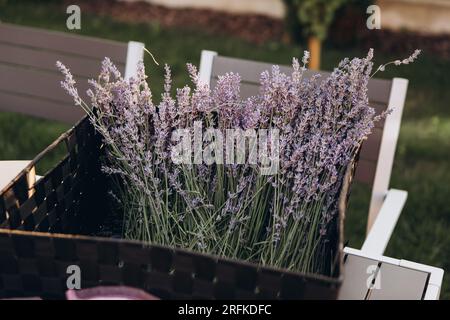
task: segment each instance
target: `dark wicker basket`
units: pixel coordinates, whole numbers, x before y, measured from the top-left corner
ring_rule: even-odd
[[[83,288],[101,285],[125,285],[141,288],[162,298],[189,299],[335,299],[341,283],[343,221],[350,185],[354,170],[354,163],[348,168],[340,199],[340,214],[335,220],[331,241],[336,261],[336,267],[332,277],[290,272],[283,270],[258,266],[254,264],[212,256],[174,248],[145,244],[141,242],[88,236],[94,233],[108,214],[108,208],[105,178],[100,169],[101,139],[85,117],[81,122],[64,134],[32,161],[0,194],[0,297],[39,296],[46,298],[63,298],[66,290],[67,270],[68,265],[79,265],[81,270],[81,284]],[[29,187],[28,174],[44,156],[61,143],[66,143],[68,155],[33,186]]]

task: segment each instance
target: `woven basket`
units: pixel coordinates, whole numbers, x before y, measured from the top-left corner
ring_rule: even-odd
[[[175,248],[145,244],[141,242],[88,236],[96,232],[108,215],[106,177],[101,173],[99,159],[102,151],[100,137],[86,117],[75,126],[65,133],[33,160],[0,194],[0,297],[39,296],[45,298],[63,298],[67,287],[67,266],[78,265],[81,270],[81,286],[85,288],[100,285],[124,285],[140,288],[164,299],[335,299],[342,281],[343,220],[356,161],[351,164],[347,170],[339,201],[339,216],[335,218],[330,238],[336,266],[332,277],[291,272],[285,270],[259,266],[255,264],[212,256]],[[68,152],[64,159],[51,170],[33,186],[29,188],[28,175],[38,162],[61,143],[66,144]]]

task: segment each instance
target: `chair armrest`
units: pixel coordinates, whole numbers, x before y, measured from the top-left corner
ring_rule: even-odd
[[[377,255],[383,255],[383,254],[391,236],[396,224],[407,198],[408,193],[402,190],[390,189],[387,194],[380,210],[376,218],[376,219],[367,235],[366,239],[362,247],[361,251],[365,253]]]

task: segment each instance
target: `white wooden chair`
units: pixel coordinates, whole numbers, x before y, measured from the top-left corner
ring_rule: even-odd
[[[347,263],[345,268],[352,269],[352,277],[356,276],[357,269],[362,277],[368,277],[365,263],[361,264],[362,259],[357,259],[358,255],[375,262],[375,270],[379,271],[381,266],[386,269],[389,262],[394,273],[404,274],[406,268],[414,266],[423,272],[422,277],[428,279],[424,285],[430,290],[428,294],[424,294],[423,298],[438,298],[443,274],[442,269],[416,264],[412,262],[384,257],[383,254],[391,236],[407,198],[407,192],[403,190],[389,189],[390,179],[408,84],[408,80],[400,78],[395,78],[391,80],[371,79],[369,83],[369,103],[379,112],[388,108],[393,108],[393,112],[382,122],[377,125],[372,134],[365,142],[362,148],[359,162],[355,175],[355,180],[368,185],[372,189],[367,222],[367,235],[361,250],[346,248],[346,257],[352,257],[347,261],[354,261],[351,266]],[[261,71],[271,69],[271,64],[220,56],[217,52],[202,50],[199,71],[201,81],[214,87],[218,76],[231,71],[239,73],[242,79],[241,96],[247,97],[257,93]],[[359,289],[355,291],[353,278],[344,283],[341,299],[362,299],[370,297],[377,298],[377,294],[371,295],[371,288],[367,288],[365,280],[361,285]],[[280,70],[290,75],[292,67],[280,66]],[[314,72],[307,70],[305,77],[311,76]],[[392,278],[401,279],[400,275]],[[325,75],[330,73],[319,71]],[[390,298],[385,292],[384,297]],[[421,282],[416,282],[420,288]]]

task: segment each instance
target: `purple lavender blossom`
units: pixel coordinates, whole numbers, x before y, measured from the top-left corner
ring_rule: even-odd
[[[240,95],[241,79],[237,73],[228,73],[219,77],[214,89],[201,82],[196,67],[188,63],[187,67],[193,86],[172,90],[171,68],[165,66],[164,89],[159,103],[155,105],[143,63],[139,64],[136,76],[126,82],[109,58],[104,59],[98,79],[89,81],[91,88],[87,94],[91,101],[87,104],[79,97],[75,81],[67,68],[58,61],[57,65],[65,77],[61,85],[86,112],[94,126],[101,135],[105,146],[105,157],[102,169],[113,180],[112,193],[122,207],[125,222],[124,237],[166,245],[182,247],[219,255],[308,272],[327,272],[320,260],[328,242],[329,227],[338,213],[337,201],[346,171],[361,144],[371,132],[375,122],[387,114],[376,115],[369,103],[367,89],[373,66],[373,49],[364,58],[344,59],[328,77],[313,76],[306,80],[304,76],[310,53],[305,52],[302,60],[292,59],[292,75],[283,74],[277,66],[261,74],[259,95],[243,100]],[[279,172],[272,176],[261,176],[258,164],[174,164],[170,155],[173,147],[172,134],[176,129],[187,129],[191,133],[194,122],[200,122],[204,128],[217,128],[226,136],[227,129],[278,129],[280,133]],[[421,52],[417,49],[409,58],[391,62],[396,65],[412,63]]]

